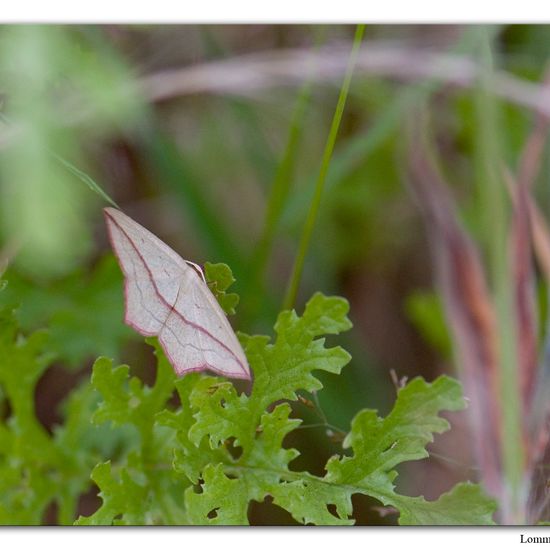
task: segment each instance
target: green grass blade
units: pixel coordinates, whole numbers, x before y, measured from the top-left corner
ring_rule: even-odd
[[[118,205],[90,176],[77,168],[68,161],[57,154],[50,151],[50,155],[58,162],[90,188],[93,191],[110,204],[116,208],[120,208]]]
[[[347,141],[334,155],[331,161],[330,171],[326,180],[325,187],[327,191],[333,188],[354,170],[358,163],[362,161],[395,132],[399,125],[413,106],[423,103],[432,95],[446,85],[442,82],[434,78],[407,85],[374,119],[367,133],[358,135]],[[307,185],[290,198],[284,217],[289,220],[294,220],[301,217],[301,213],[311,200],[314,177],[312,177],[311,185]],[[456,43],[450,49],[450,53],[474,53],[475,43],[474,39],[475,29],[467,28]],[[493,35],[497,33],[498,27],[494,26],[487,31]]]
[[[296,298],[305,260],[315,225],[322,198],[325,182],[344,110],[359,50],[365,29],[365,25],[358,25],[356,31],[352,49],[343,83],[341,88],[323,156],[321,166],[315,188],[315,192],[305,222],[298,250],[284,303],[283,309],[289,309],[293,307]]]

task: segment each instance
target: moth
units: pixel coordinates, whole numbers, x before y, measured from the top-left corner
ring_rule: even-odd
[[[183,259],[159,238],[119,210],[110,207],[103,209],[111,244],[125,278],[125,323],[144,336],[156,336],[175,372],[179,376],[196,371],[209,370],[226,377],[251,379],[250,369],[244,352],[227,318],[207,284],[200,266]]]

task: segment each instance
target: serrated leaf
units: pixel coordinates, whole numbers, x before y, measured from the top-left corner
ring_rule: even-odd
[[[253,393],[263,403],[276,401],[280,399],[297,399],[296,392],[301,389],[308,391],[318,390],[322,388],[321,382],[311,374],[314,370],[323,370],[337,375],[352,357],[340,347],[325,348],[323,336],[327,334],[338,334],[350,329],[352,325],[347,316],[349,305],[343,298],[329,297],[316,293],[308,302],[302,317],[298,317],[294,311],[285,311],[280,314],[275,325],[276,339],[275,344],[270,344],[262,338],[254,337],[246,341],[246,350],[249,361],[253,367],[255,378]]]
[[[289,471],[289,463],[299,455],[298,450],[282,448],[285,436],[299,425],[300,420],[289,418],[292,408],[286,403],[279,404],[268,413],[269,405],[282,399],[295,397],[297,391],[321,388],[320,382],[312,373],[315,369],[338,373],[350,358],[342,348],[325,348],[323,336],[328,333],[334,334],[351,327],[346,315],[348,308],[346,300],[325,297],[317,293],[309,302],[302,317],[298,317],[295,312],[282,312],[276,325],[277,338],[272,345],[267,337],[243,337],[246,353],[254,373],[254,383],[251,395],[238,394],[231,382],[211,377],[198,378],[191,386],[184,380],[176,382],[180,396],[193,415],[194,422],[190,424],[183,418],[178,430],[178,439],[182,448],[176,453],[175,467],[188,475],[192,482],[202,479],[202,494],[188,489],[186,497],[190,512],[200,502],[200,515],[194,519],[203,523],[222,522],[238,524],[246,520],[247,503],[251,500],[262,501],[269,493],[280,503],[295,502],[296,495],[304,490],[314,503],[314,507],[306,514],[305,509],[297,504],[293,512],[298,520],[329,522],[333,524],[349,523],[348,519],[338,520],[318,498],[324,495],[340,510],[348,510],[351,502],[343,503],[349,498],[330,491],[330,487],[312,476],[295,481],[296,473]],[[221,493],[213,487],[215,480],[227,488],[236,484],[228,475],[239,479],[238,510],[233,515],[222,506],[215,506],[217,498],[221,498]],[[228,445],[229,440],[232,447],[241,447],[242,454],[236,459]]]
[[[213,447],[233,436],[246,454],[252,451],[260,419],[270,404],[283,399],[296,399],[296,392],[300,390],[312,391],[322,388],[322,383],[311,373],[317,369],[338,374],[351,357],[341,347],[325,348],[322,335],[333,334],[349,329],[351,325],[346,316],[349,307],[346,301],[340,298],[329,298],[317,293],[307,304],[303,317],[298,317],[294,311],[281,313],[275,326],[277,337],[273,344],[264,336],[242,337],[245,351],[254,375],[254,382],[251,396],[237,395],[232,383],[213,378],[205,378],[198,382],[191,394],[191,403],[197,410],[195,417],[196,421],[189,435],[196,444],[205,434],[210,434],[210,441]]]
[[[386,505],[391,505],[401,511],[400,523],[413,524],[423,524],[428,519],[438,525],[460,524],[467,519],[466,524],[492,524],[491,517],[496,508],[494,502],[483,494],[477,486],[458,486],[450,493],[433,502],[427,502],[421,497],[409,497],[396,494],[393,482],[398,473],[393,468],[402,462],[421,459],[429,455],[424,446],[433,440],[433,434],[445,431],[449,428],[448,422],[437,414],[442,410],[458,410],[464,407],[460,383],[443,375],[430,385],[420,378],[416,378],[399,391],[396,403],[390,414],[384,419],[379,418],[373,410],[362,410],[352,422],[352,429],[344,441],[344,447],[351,446],[353,453],[351,457],[331,458],[327,464],[325,481],[343,486],[354,486],[353,492],[360,492],[376,498]],[[468,510],[457,505],[463,497],[467,500]]]
[[[318,525],[350,525],[354,523],[352,519],[348,519],[352,512],[351,495],[346,491],[340,491],[334,487],[313,476],[303,475],[301,479],[288,483],[280,483],[274,486],[271,490],[274,499],[274,503],[290,512],[294,519],[300,523]],[[337,515],[331,513],[329,506],[333,508]]]
[[[496,502],[486,496],[480,486],[469,483],[459,483],[452,490],[442,495],[435,501],[427,501],[421,497],[411,498],[405,496],[399,506],[400,512],[399,524],[404,525],[489,525],[494,524],[492,517],[497,508]]]
[[[321,479],[308,473],[290,471],[289,464],[299,454],[296,450],[283,448],[284,437],[297,426],[298,421],[289,418],[291,408],[285,403],[264,414],[253,434],[246,433],[246,423],[252,416],[245,411],[254,404],[252,397],[237,394],[231,385],[212,378],[199,380],[189,392],[191,408],[195,408],[196,423],[191,426],[189,433],[195,443],[204,445],[205,438],[210,437],[210,455],[202,453],[202,468],[193,447],[188,446],[177,455],[175,463],[179,471],[185,472],[187,460],[195,460],[194,483],[201,477],[203,493],[190,489],[186,493],[187,506],[200,511],[191,520],[204,524],[216,523],[239,524],[244,520],[249,500],[261,501],[270,494],[274,503],[290,512],[296,521],[307,524],[326,525],[344,525],[353,523],[351,495],[358,493],[368,495],[396,508],[400,513],[400,523],[422,525],[491,524],[496,504],[484,494],[480,487],[472,484],[460,484],[437,500],[428,502],[422,497],[410,497],[396,493],[393,483],[397,475],[395,468],[400,463],[428,456],[425,446],[433,440],[433,435],[447,430],[450,424],[438,414],[443,410],[457,410],[464,407],[460,384],[447,377],[441,377],[431,384],[417,378],[400,390],[395,406],[387,418],[379,418],[374,410],[362,410],[352,422],[352,430],[344,442],[344,447],[352,446],[353,456],[332,457],[327,464],[327,475]],[[235,459],[224,445],[228,437],[238,435],[243,445],[243,454]],[[233,510],[222,495],[238,486]],[[207,417],[212,421],[210,433],[205,429]],[[197,425],[204,426],[198,437]],[[185,435],[180,432],[179,441],[185,440]]]
[[[460,384],[452,379],[444,376],[437,379],[432,385],[418,377],[399,390],[397,400],[391,413],[384,419],[379,418],[374,410],[364,410],[357,414],[352,423],[352,429],[344,441],[344,448],[351,446],[354,452],[354,457],[346,457],[337,463],[331,461],[328,478],[332,480],[344,479],[349,482],[361,481],[381,471],[393,475],[392,468],[401,462],[420,459],[429,456],[424,446],[433,440],[433,434],[445,432],[449,427],[449,423],[437,414],[442,410],[458,410],[464,407]]]
[[[103,400],[99,405],[93,417],[94,422],[100,423],[111,420],[116,426],[126,423],[134,424],[140,432],[148,430],[153,423],[153,418],[156,413],[162,410],[173,391],[175,376],[172,369],[166,360],[159,360],[158,365],[156,382],[152,388],[146,387],[137,377],[129,377],[129,366],[123,365],[113,368],[111,360],[102,356],[94,363],[92,377],[92,385],[103,395]]]
[[[114,521],[119,524],[180,524],[186,522],[183,506],[183,494],[189,483],[170,468],[175,441],[174,430],[168,428],[175,422],[166,406],[174,390],[175,374],[155,339],[148,339],[149,343],[154,346],[158,359],[157,377],[153,387],[147,387],[139,379],[129,376],[129,368],[124,365],[113,368],[112,361],[106,358],[97,359],[93,369],[92,382],[103,398],[93,417],[95,422],[111,421],[114,426],[133,427],[139,435],[139,440],[121,465],[120,481],[115,484],[111,477],[103,479],[113,491],[115,496],[127,486],[136,490],[133,484],[138,484],[143,491],[141,507],[147,507],[140,519],[133,503],[127,502],[125,507],[123,495],[116,500],[106,498],[98,511],[92,516],[79,520],[80,524],[105,521],[109,524]],[[115,507],[117,512],[113,515]]]
[[[137,400],[130,406],[131,395],[127,390],[127,385],[129,376],[129,368],[126,364],[113,369],[111,360],[105,357],[101,357],[94,363],[91,382],[95,389],[101,393],[103,400],[99,405],[92,418],[95,423],[101,423],[109,420],[115,424],[123,424],[132,419],[132,409],[138,404]]]
[[[0,311],[0,379],[0,383],[7,395],[13,412],[12,419],[12,428],[16,436],[15,444],[20,445],[26,456],[30,457],[47,452],[50,448],[46,432],[36,418],[34,410],[34,393],[36,385],[40,377],[56,356],[48,349],[48,333],[44,331],[38,331],[25,338],[19,333],[17,324],[13,314],[5,311]],[[40,449],[41,444],[45,446]]]
[[[235,293],[226,293],[227,288],[231,286],[235,281],[231,269],[226,264],[222,263],[214,264],[207,262],[204,267],[205,277],[211,290],[216,298],[218,302],[227,315],[231,315],[235,314],[235,309],[239,302],[239,296]]]
[[[299,454],[298,450],[284,447],[285,438],[301,421],[291,417],[291,406],[281,400],[296,400],[299,390],[312,391],[323,387],[314,372],[320,370],[337,374],[349,360],[349,354],[339,347],[326,348],[324,336],[346,330],[352,325],[347,318],[348,305],[345,300],[316,294],[308,303],[301,318],[294,311],[281,313],[275,326],[276,337],[273,342],[266,336],[240,336],[255,378],[250,394],[239,393],[231,381],[195,373],[175,381],[162,372],[172,372],[157,343],[153,341],[159,361],[159,371],[154,388],[148,388],[136,379],[130,379],[128,367],[113,367],[110,361],[101,358],[94,367],[93,384],[104,396],[94,418],[136,427],[141,437],[141,443],[122,465],[118,482],[109,474],[103,481],[104,504],[89,521],[132,523],[139,517],[131,505],[115,498],[117,492],[138,491],[149,512],[140,519],[147,524],[165,520],[167,510],[171,510],[170,523],[241,525],[248,523],[247,510],[251,500],[261,502],[270,495],[275,505],[285,508],[300,523],[323,525],[345,525],[353,523],[352,496],[357,493],[368,495],[398,509],[402,524],[462,524],[491,523],[494,502],[486,497],[478,486],[461,484],[431,503],[421,497],[408,497],[395,492],[396,467],[403,462],[425,458],[428,454],[425,447],[435,435],[449,429],[449,423],[438,415],[443,410],[458,410],[464,406],[460,383],[443,376],[431,384],[417,378],[400,390],[394,408],[386,418],[380,418],[375,411],[366,409],[357,415],[343,444],[352,454],[334,457],[328,461],[324,478],[292,470],[292,462]],[[177,410],[166,409],[166,402],[173,387],[177,388],[181,404]],[[157,469],[155,465],[171,463],[173,470]],[[163,497],[170,494],[170,504],[166,506]]]
[[[275,407],[272,412],[263,414],[261,418],[259,429],[253,449],[250,454],[250,459],[254,464],[267,470],[271,469],[277,471],[286,470],[290,462],[296,458],[300,453],[295,449],[287,449],[283,448],[283,441],[286,435],[299,426],[303,422],[299,419],[290,419],[291,408],[288,403],[283,403]]]
[[[120,480],[116,480],[113,475],[110,461],[97,465],[90,476],[100,489],[99,495],[103,502],[102,506],[93,514],[88,517],[80,517],[74,525],[111,525],[117,517],[124,515],[124,525],[143,525],[146,506],[147,489],[131,477],[126,469],[121,471]]]
[[[208,464],[203,471],[203,478],[204,482],[201,486],[202,492],[197,494],[191,486],[186,492],[186,503],[190,522],[195,525],[248,525],[247,510],[249,499],[247,489],[239,479],[230,479],[225,475],[222,464],[214,465]]]

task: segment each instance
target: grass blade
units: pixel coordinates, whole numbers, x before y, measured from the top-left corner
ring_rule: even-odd
[[[116,202],[87,174],[77,168],[67,160],[55,153],[50,151],[51,156],[69,171],[89,187],[93,191],[110,204],[116,208],[120,208]]]
[[[295,302],[306,256],[319,210],[328,171],[345,106],[358,53],[364,33],[365,25],[358,25],[356,31],[347,69],[340,92],[324,152],[314,194],[303,229],[298,250],[284,303],[283,309],[291,309]]]

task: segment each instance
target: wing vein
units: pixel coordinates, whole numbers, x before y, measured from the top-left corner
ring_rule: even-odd
[[[201,336],[205,335],[226,351],[227,351],[247,377],[249,376],[248,370],[236,353],[227,345],[204,327],[186,317],[176,308],[181,286],[178,288],[178,292],[173,304],[170,304],[161,293],[147,262],[132,238],[121,224],[117,221],[113,215],[106,211],[109,221],[114,224],[127,241],[137,256],[145,271],[157,297],[169,310],[164,321],[162,321],[157,317],[145,306],[143,292],[139,285],[135,283],[141,298],[140,302],[145,311],[150,314],[153,319],[161,323],[161,328],[155,333],[160,336],[161,332],[166,329],[172,334],[177,342],[184,347],[189,345],[181,341],[179,337],[167,323],[171,316],[175,315],[185,324],[196,330],[199,341],[201,347],[191,346],[200,351],[210,351],[222,359],[222,355],[215,350],[202,348],[202,341]],[[128,273],[126,267],[121,263],[124,274],[129,282],[133,277],[136,281],[138,280],[135,262],[131,260],[133,269],[133,273]],[[108,225],[109,231],[109,236],[114,249],[117,250],[111,229]],[[206,361],[205,362],[209,368],[217,372],[224,372],[215,368]],[[199,289],[210,304],[209,296],[200,288]],[[218,316],[222,313],[213,307],[213,311]],[[199,369],[188,369],[191,370],[201,370]],[[199,284],[204,284],[199,280]],[[148,336],[152,334],[145,334]]]

